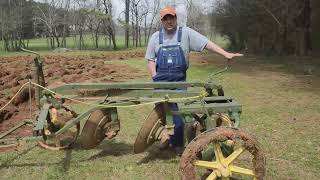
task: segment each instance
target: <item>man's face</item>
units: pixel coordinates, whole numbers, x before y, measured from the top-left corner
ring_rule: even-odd
[[[174,33],[176,31],[177,25],[177,18],[176,16],[168,15],[170,14],[166,15],[161,19],[163,20],[161,20],[163,28],[170,34],[170,33]]]

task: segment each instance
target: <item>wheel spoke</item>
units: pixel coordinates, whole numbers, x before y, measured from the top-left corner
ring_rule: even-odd
[[[225,159],[227,165],[231,164],[234,160],[238,158],[242,153],[243,151],[244,153],[245,148],[243,147],[241,147],[237,149],[230,155]]]
[[[265,176],[265,158],[261,148],[258,145],[256,139],[252,136],[238,129],[223,127],[218,127],[213,131],[207,131],[197,136],[196,140],[189,143],[181,158],[180,163],[182,179],[194,179],[199,178],[200,172],[205,172],[201,177],[205,179],[233,179],[233,176],[248,179],[263,179]],[[247,149],[246,144],[249,144],[255,147],[252,151]],[[252,159],[256,161],[252,163]]]
[[[216,180],[217,178],[217,176],[214,170],[206,179],[207,180]]]
[[[217,162],[219,163],[223,163],[224,159],[224,157],[222,153],[221,148],[219,143],[214,143],[213,146],[214,151],[216,159]]]
[[[243,174],[251,176],[255,176],[255,175],[254,171],[249,169],[243,168],[236,166],[231,165],[230,168],[231,171],[236,173]]]
[[[204,168],[213,169],[218,169],[218,164],[217,162],[213,162],[198,160],[197,159],[194,163],[195,166],[204,167]]]

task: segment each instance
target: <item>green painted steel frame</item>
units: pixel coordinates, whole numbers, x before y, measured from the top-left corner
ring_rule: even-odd
[[[167,111],[168,114],[180,114],[185,118],[192,117],[192,114],[203,114],[228,113],[235,123],[234,127],[239,127],[241,110],[241,105],[239,104],[230,97],[224,96],[216,96],[213,90],[222,90],[221,86],[214,83],[188,82],[159,82],[157,83],[78,83],[65,85],[51,89],[53,91],[67,97],[77,98],[82,97],[95,97],[100,96],[98,103],[104,106],[90,107],[88,110],[69,121],[65,126],[56,132],[47,136],[48,140],[56,137],[62,134],[85,118],[96,110],[106,108],[111,108],[124,106],[141,104],[141,103],[158,101],[166,99],[165,103],[179,103],[179,111]],[[35,125],[34,131],[43,130],[49,111],[50,107],[60,108],[64,100],[56,99],[50,91],[44,90],[43,93],[42,104],[43,104]],[[173,89],[179,87],[185,87],[189,88],[194,87],[202,87],[209,97],[204,97],[202,101],[206,104],[201,103],[200,98],[198,99],[193,98],[189,99],[187,98],[199,96],[201,94],[201,90],[190,91],[170,90],[165,89]],[[39,140],[42,136],[35,136],[37,137],[24,138],[22,139],[35,140]],[[118,119],[117,115],[113,114],[113,118]],[[84,92],[82,95],[78,92]],[[91,90],[95,93],[90,93]]]
[[[57,136],[64,133],[70,128],[78,123],[94,111],[100,109],[117,106],[117,107],[140,104],[146,102],[152,102],[166,99],[166,103],[179,103],[179,111],[167,111],[168,114],[179,114],[186,118],[192,116],[192,114],[206,114],[207,111],[209,114],[220,113],[228,113],[235,122],[235,127],[238,127],[240,123],[241,105],[234,101],[231,97],[221,96],[213,96],[213,90],[223,89],[222,87],[212,82],[208,83],[194,82],[159,82],[155,83],[150,83],[77,83],[64,85],[50,90],[54,92],[70,98],[89,97],[95,97],[100,96],[101,101],[100,102],[101,106],[92,107],[77,117],[71,120],[62,128],[58,131],[50,135],[48,138]],[[200,87],[211,96],[209,97],[204,97],[205,104],[201,104],[199,99],[188,99],[188,97],[195,97],[200,95],[201,90],[192,91],[168,90],[166,89],[173,89],[180,87]],[[43,93],[49,101],[55,102],[57,101],[52,101],[52,93],[45,90]],[[74,95],[79,93],[83,95]]]
[[[222,87],[213,82],[208,83],[196,82],[160,82],[140,83],[131,83],[125,82],[123,83],[74,83],[61,86],[51,89],[52,90],[56,92],[60,92],[66,90],[91,89],[89,90],[100,89],[128,89],[132,90],[137,89],[146,89],[163,88],[167,88],[188,87],[203,87],[209,89],[218,89]]]

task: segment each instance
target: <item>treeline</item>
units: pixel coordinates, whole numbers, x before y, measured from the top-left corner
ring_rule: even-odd
[[[24,47],[28,42],[25,41],[25,39],[31,38],[34,36],[33,31],[34,26],[33,21],[32,7],[30,2],[26,2],[25,0],[13,0],[9,1],[5,0],[1,0],[0,3],[0,22],[1,26],[0,37],[2,41],[3,39],[5,49],[6,51],[15,50],[20,47]]]
[[[125,7],[118,17],[114,17],[115,13],[114,2],[110,0],[44,0],[40,1],[24,0],[0,0],[0,38],[6,51],[16,51],[23,47],[28,48],[29,39],[40,37],[46,39],[48,49],[53,49],[61,47],[68,47],[68,38],[72,38],[74,46],[79,49],[87,49],[88,40],[94,49],[107,48],[118,49],[119,47],[116,37],[122,36],[124,40],[124,48],[141,46],[147,42],[151,34],[160,27],[159,18],[160,8],[166,5],[184,2],[186,6],[187,25],[206,35],[218,34],[227,36],[230,41],[230,48],[237,50],[246,50],[254,53],[308,55],[312,52],[320,50],[320,0],[217,0],[212,4],[208,2],[204,4],[199,1],[181,0],[162,1],[158,0],[125,0],[121,1]],[[205,7],[214,7],[209,15],[202,9]]]
[[[320,25],[320,2],[317,0],[256,0],[217,0],[216,7],[211,15],[211,23],[220,33],[229,37],[232,49],[243,50],[247,49],[247,50],[254,53],[273,54],[284,54],[305,55],[309,55],[312,51],[316,51],[320,45],[320,39],[319,35]]]
[[[146,42],[153,30],[159,26],[158,16],[160,7],[160,0],[125,0],[126,7],[124,12],[125,16],[124,20],[114,16],[114,8],[111,0],[97,0],[93,1],[87,0],[44,0],[41,2],[29,0],[0,0],[0,40],[2,40],[6,51],[16,51],[23,47],[28,48],[28,39],[39,37],[47,38],[48,49],[53,49],[61,47],[68,47],[67,37],[73,37],[76,47],[80,49],[85,49],[85,41],[89,41],[84,36],[90,36],[90,40],[92,40],[95,48],[108,48],[117,49],[118,47],[116,39],[116,35],[119,31],[123,31],[125,42],[125,47],[132,46],[140,46]],[[102,44],[101,41],[107,42]]]

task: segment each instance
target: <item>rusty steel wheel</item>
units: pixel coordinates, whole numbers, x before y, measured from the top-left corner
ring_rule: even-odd
[[[198,179],[206,179],[210,180],[219,178],[226,179],[231,179],[235,178],[244,179],[256,179],[263,180],[265,173],[265,158],[263,153],[258,144],[257,140],[250,135],[238,129],[224,127],[220,127],[205,132],[196,137],[186,148],[180,160],[180,167],[181,175],[183,180]],[[202,160],[201,155],[202,151],[208,149],[208,145],[212,147],[215,156],[209,160]],[[226,142],[230,140],[235,143],[229,145],[235,150],[230,154],[224,154],[222,150],[222,144],[226,144]],[[206,171],[201,171],[203,169]]]

